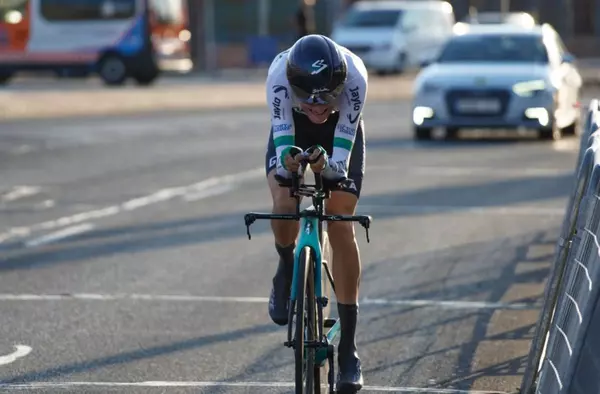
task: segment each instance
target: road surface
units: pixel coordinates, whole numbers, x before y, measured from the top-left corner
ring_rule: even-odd
[[[27,392],[228,393],[283,393],[292,392],[293,354],[283,346],[285,330],[269,322],[266,302],[276,261],[268,222],[255,223],[251,242],[246,238],[243,213],[271,209],[262,167],[269,120],[265,111],[246,109],[171,115],[161,113],[108,118],[29,120],[2,123],[0,136],[0,390],[25,388]],[[472,139],[456,142],[415,143],[411,139],[407,101],[370,104],[366,111],[367,170],[359,212],[374,215],[370,244],[366,244],[363,229],[357,228],[363,264],[358,342],[368,393],[508,393],[518,388],[573,173],[579,141],[573,137],[552,144],[525,137],[506,139]]]

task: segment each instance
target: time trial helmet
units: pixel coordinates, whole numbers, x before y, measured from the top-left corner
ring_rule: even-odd
[[[335,101],[343,90],[347,75],[347,64],[344,54],[340,51],[340,47],[329,38],[322,35],[312,34],[300,38],[290,49],[287,59],[286,73],[288,81],[295,96],[300,102],[310,104],[330,104]]]

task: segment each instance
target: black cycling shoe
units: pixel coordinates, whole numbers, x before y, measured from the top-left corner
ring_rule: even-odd
[[[338,393],[343,394],[353,394],[362,389],[364,383],[362,374],[361,363],[356,350],[355,335],[358,316],[358,305],[349,305],[338,303],[338,310],[341,326],[341,335],[338,350],[338,361],[339,369],[336,387]]]
[[[269,314],[273,322],[278,325],[283,326],[288,324],[288,309],[293,271],[293,256],[294,244],[283,248],[277,245],[275,246],[280,256],[278,268],[272,282],[273,286],[270,294],[269,303]]]
[[[339,394],[354,394],[361,390],[364,384],[360,360],[357,354],[353,353],[344,361],[340,355],[338,355],[339,372],[337,377],[336,390]]]
[[[285,274],[280,272],[279,268],[273,279],[273,286],[271,290],[269,301],[269,314],[274,323],[278,325],[283,326],[288,324],[288,304],[291,288],[291,280],[288,281],[288,279]]]

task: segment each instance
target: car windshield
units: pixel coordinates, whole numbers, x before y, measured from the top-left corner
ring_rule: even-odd
[[[402,12],[401,10],[358,10],[354,9],[349,11],[342,21],[341,24],[346,27],[394,27],[397,23]]]
[[[547,52],[541,37],[529,35],[494,35],[474,35],[456,36],[447,42],[436,62],[440,63],[471,62],[514,62],[537,63],[548,63],[548,59]]]

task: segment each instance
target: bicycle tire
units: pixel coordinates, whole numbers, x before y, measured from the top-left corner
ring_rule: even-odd
[[[326,262],[330,270],[333,268],[332,259],[332,254],[328,236],[327,230],[323,228],[322,233],[321,245],[322,253],[322,263],[320,264],[321,274],[321,284],[322,296],[327,298],[328,302],[326,306],[322,308],[323,319],[330,317],[331,303],[331,285],[326,271],[324,265]],[[328,361],[322,366],[315,365],[314,368],[315,394],[321,394],[321,384],[328,384],[329,366]],[[321,323],[321,329],[325,335],[324,320]]]
[[[310,394],[305,389],[304,385],[305,381],[305,370],[307,373],[309,369],[305,369],[304,344],[305,337],[304,322],[305,302],[307,278],[307,273],[309,266],[308,258],[310,255],[310,248],[304,247],[300,252],[299,256],[297,278],[297,286],[295,320],[295,335],[294,339],[295,347],[295,394]]]
[[[322,296],[327,297],[329,301],[323,309],[323,317],[325,318],[330,317],[332,299],[331,296],[331,285],[323,264],[321,264],[321,279]],[[333,254],[329,240],[328,233],[326,229],[322,229],[322,238],[321,242],[322,246],[322,261],[327,263],[329,269],[333,274]]]
[[[319,339],[317,325],[318,319],[317,302],[315,292],[315,281],[314,283],[316,265],[312,254],[308,248],[309,255],[307,260],[308,264],[306,286],[306,340],[310,342],[315,342]],[[305,351],[306,355],[306,369],[307,373],[306,382],[306,393],[320,394],[320,371],[318,367],[315,363],[317,349],[310,348]]]

